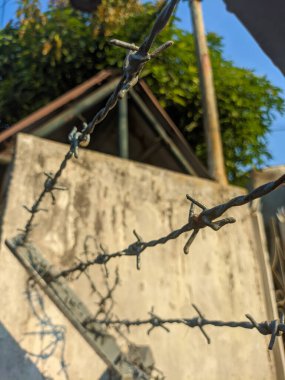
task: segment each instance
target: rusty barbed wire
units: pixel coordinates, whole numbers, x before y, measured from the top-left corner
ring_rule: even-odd
[[[153,308],[150,314],[150,318],[146,319],[129,320],[127,319],[97,319],[97,318],[86,320],[83,324],[88,330],[93,331],[92,324],[95,323],[107,326],[124,326],[128,328],[149,325],[151,325],[147,332],[148,336],[154,328],[161,328],[168,332],[170,332],[169,328],[165,325],[181,324],[191,328],[198,327],[209,345],[211,343],[211,339],[205,331],[204,326],[210,325],[216,327],[245,328],[243,329],[256,329],[261,335],[271,335],[268,350],[272,350],[277,337],[282,335],[285,332],[284,315],[282,314],[279,321],[275,320],[258,323],[255,320],[249,313],[244,316],[250,321],[243,321],[239,322],[231,321],[209,320],[205,318],[196,305],[192,304],[193,308],[197,311],[198,316],[193,318],[166,318],[168,319],[161,318],[154,313]]]
[[[138,81],[139,76],[145,65],[148,62],[173,44],[173,41],[168,41],[160,46],[153,53],[148,53],[156,37],[166,25],[170,18],[179,0],[170,0],[162,9],[158,15],[150,32],[140,47],[130,43],[121,41],[114,39],[109,42],[119,47],[125,48],[129,50],[125,59],[123,67],[123,74],[121,79],[117,86],[107,101],[105,106],[95,115],[89,124],[84,122],[82,132],[75,127],[71,131],[68,138],[70,143],[70,147],[54,176],[50,173],[45,173],[47,177],[43,189],[31,208],[23,206],[31,215],[24,228],[20,230],[22,233],[22,244],[26,242],[33,228],[33,224],[35,217],[38,212],[45,211],[40,207],[46,194],[50,194],[54,204],[55,198],[53,191],[64,189],[56,185],[58,180],[61,176],[69,160],[73,157],[78,158],[78,153],[79,147],[87,147],[90,141],[95,126],[102,122],[110,111],[114,108],[118,101],[123,98],[130,89],[135,86]]]
[[[285,182],[285,174],[275,181],[267,183],[253,190],[249,194],[235,197],[227,202],[221,204],[208,209],[202,204],[189,195],[185,197],[191,202],[189,214],[187,223],[180,228],[173,231],[163,237],[145,242],[142,237],[138,235],[136,231],[133,231],[136,238],[136,241],[124,249],[113,253],[108,253],[104,250],[103,252],[98,252],[96,257],[90,260],[82,261],[69,268],[62,271],[55,275],[54,279],[70,276],[73,272],[83,272],[89,267],[97,264],[106,266],[106,265],[111,259],[118,258],[125,256],[135,256],[137,269],[140,269],[141,261],[141,254],[146,248],[153,247],[164,244],[171,240],[178,238],[182,234],[193,230],[184,247],[184,253],[188,254],[191,245],[197,236],[199,231],[204,228],[209,227],[215,231],[217,231],[224,226],[228,224],[235,223],[235,219],[230,217],[215,221],[217,218],[222,216],[228,209],[246,204],[269,193]],[[194,212],[194,207],[195,205],[202,209],[201,213],[197,215]]]

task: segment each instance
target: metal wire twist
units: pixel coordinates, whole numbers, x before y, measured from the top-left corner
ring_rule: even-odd
[[[217,327],[243,328],[246,329],[256,329],[261,335],[269,335],[271,336],[268,349],[272,351],[276,338],[285,332],[284,315],[281,316],[280,321],[276,320],[268,322],[267,321],[258,323],[255,320],[250,314],[246,314],[246,316],[249,321],[240,321],[242,322],[231,321],[209,320],[204,317],[196,305],[192,304],[193,308],[197,311],[198,316],[193,318],[161,318],[154,314],[153,310],[149,313],[151,318],[134,320],[122,319],[98,319],[96,318],[87,320],[82,324],[89,329],[88,330],[92,331],[94,323],[103,325],[107,327],[112,326],[124,326],[128,328],[149,325],[151,327],[147,330],[147,334],[149,334],[156,328],[163,328],[166,332],[170,332],[169,328],[165,325],[182,324],[192,328],[198,327],[209,345],[211,343],[211,339],[205,331],[203,327],[209,325]]]
[[[187,199],[191,202],[189,214],[187,223],[180,228],[175,230],[164,236],[154,240],[147,241],[143,241],[142,237],[138,235],[135,229],[133,232],[137,240],[127,247],[119,251],[113,253],[99,252],[95,258],[91,260],[81,261],[73,266],[58,273],[54,278],[66,277],[75,272],[83,272],[90,266],[98,264],[101,265],[106,265],[111,259],[118,258],[125,256],[136,256],[136,268],[140,270],[141,262],[141,254],[147,248],[165,244],[170,240],[176,239],[182,234],[191,231],[193,231],[191,235],[188,239],[184,247],[184,253],[188,254],[191,245],[201,229],[208,227],[216,231],[228,224],[235,223],[235,219],[230,217],[214,221],[217,218],[223,215],[228,209],[246,204],[269,193],[285,182],[285,175],[283,175],[275,181],[265,184],[255,189],[247,195],[238,196],[224,203],[208,209],[202,204],[187,194]],[[194,214],[194,205],[198,206],[202,210],[200,214]]]
[[[36,200],[31,208],[24,206],[27,211],[31,213],[31,215],[22,231],[22,242],[25,243],[28,239],[29,235],[33,228],[33,224],[35,217],[38,212],[43,211],[40,206],[47,193],[51,195],[53,202],[55,202],[54,190],[63,190],[59,187],[56,187],[58,180],[61,176],[69,160],[73,157],[78,158],[78,153],[79,147],[86,147],[89,143],[95,126],[102,122],[110,111],[115,107],[119,99],[125,96],[128,91],[137,83],[141,72],[146,63],[173,44],[173,41],[168,41],[151,53],[149,51],[156,37],[166,25],[170,18],[179,0],[171,0],[165,5],[155,21],[153,26],[149,34],[140,47],[129,43],[116,40],[110,40],[112,44],[129,49],[123,65],[123,74],[119,83],[107,101],[105,106],[95,115],[89,124],[83,122],[83,128],[81,132],[75,126],[69,135],[70,148],[54,175],[50,174],[44,184],[44,188]]]

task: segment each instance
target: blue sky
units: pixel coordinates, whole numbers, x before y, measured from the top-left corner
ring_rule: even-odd
[[[224,47],[224,54],[225,58],[231,60],[240,67],[252,69],[259,75],[264,75],[275,85],[281,88],[284,92],[283,97],[285,97],[285,78],[278,68],[275,67],[271,61],[260,48],[253,38],[236,17],[227,11],[223,0],[204,0],[202,2],[206,32],[214,32],[223,37]],[[272,131],[268,136],[268,144],[270,152],[273,156],[273,160],[268,161],[268,165],[278,165],[285,164],[285,115],[277,117],[271,127]],[[181,20],[181,27],[192,30],[188,1],[184,1],[179,3],[178,16]]]
[[[277,68],[273,64],[270,59],[266,56],[255,41],[235,16],[227,11],[225,6],[223,0],[206,0],[202,1],[205,25],[207,32],[214,32],[223,37],[225,58],[231,60],[237,65],[241,67],[252,69],[259,75],[264,75],[275,85],[282,89],[285,97],[285,78]],[[267,165],[278,165],[285,164],[285,151],[284,147],[285,133],[285,116],[282,117],[278,116],[272,126],[272,132],[268,136],[268,146],[270,151],[273,156],[273,160],[269,161]],[[188,1],[180,1],[177,14],[180,19],[180,26],[188,30],[192,30]],[[13,0],[1,0],[0,5],[6,3],[5,10],[3,14],[3,21],[2,25],[12,18],[13,19],[17,1]],[[47,4],[46,0],[41,4]]]

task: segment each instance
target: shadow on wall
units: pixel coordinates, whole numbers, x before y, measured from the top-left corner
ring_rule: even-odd
[[[5,380],[43,380],[43,376],[33,362],[28,358],[26,354],[19,345],[9,333],[0,321],[0,379]]]

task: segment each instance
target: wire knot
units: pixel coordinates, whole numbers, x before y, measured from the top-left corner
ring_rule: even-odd
[[[284,315],[282,314],[280,318],[280,322],[277,320],[273,320],[269,322],[267,321],[261,323],[257,323],[255,320],[250,314],[246,314],[246,316],[250,321],[255,328],[263,335],[271,335],[270,341],[268,347],[269,350],[272,350],[275,342],[276,337],[280,336],[284,331]]]
[[[139,235],[137,233],[134,229],[133,232],[137,240],[137,241],[129,245],[125,252],[126,252],[126,255],[132,256],[136,256],[136,264],[137,270],[140,270],[141,266],[141,254],[146,247],[145,243],[143,241],[142,237]]]
[[[78,158],[78,151],[79,147],[86,147],[89,145],[90,141],[90,134],[85,132],[88,126],[86,123],[82,123],[84,127],[82,132],[78,131],[77,127],[74,127],[70,133],[68,137],[71,146],[70,150],[72,154],[75,158]]]
[[[110,258],[108,254],[106,253],[99,253],[96,258],[96,263],[99,264],[106,264],[109,260]]]
[[[169,333],[171,331],[165,326],[164,325],[164,321],[159,317],[155,314],[154,313],[154,309],[152,306],[152,310],[149,313],[151,317],[150,322],[152,326],[150,328],[147,332],[148,336],[154,328],[159,327],[163,328],[165,331]]]
[[[122,99],[129,90],[129,89],[133,87],[138,83],[139,75],[143,68],[146,62],[150,60],[151,58],[149,54],[144,55],[137,51],[130,50],[125,59],[123,67],[124,81],[123,79],[122,87],[118,94],[118,98]]]
[[[51,192],[53,190],[55,182],[54,178],[51,173],[44,173],[47,178],[46,179],[44,183],[44,187],[46,192]]]

